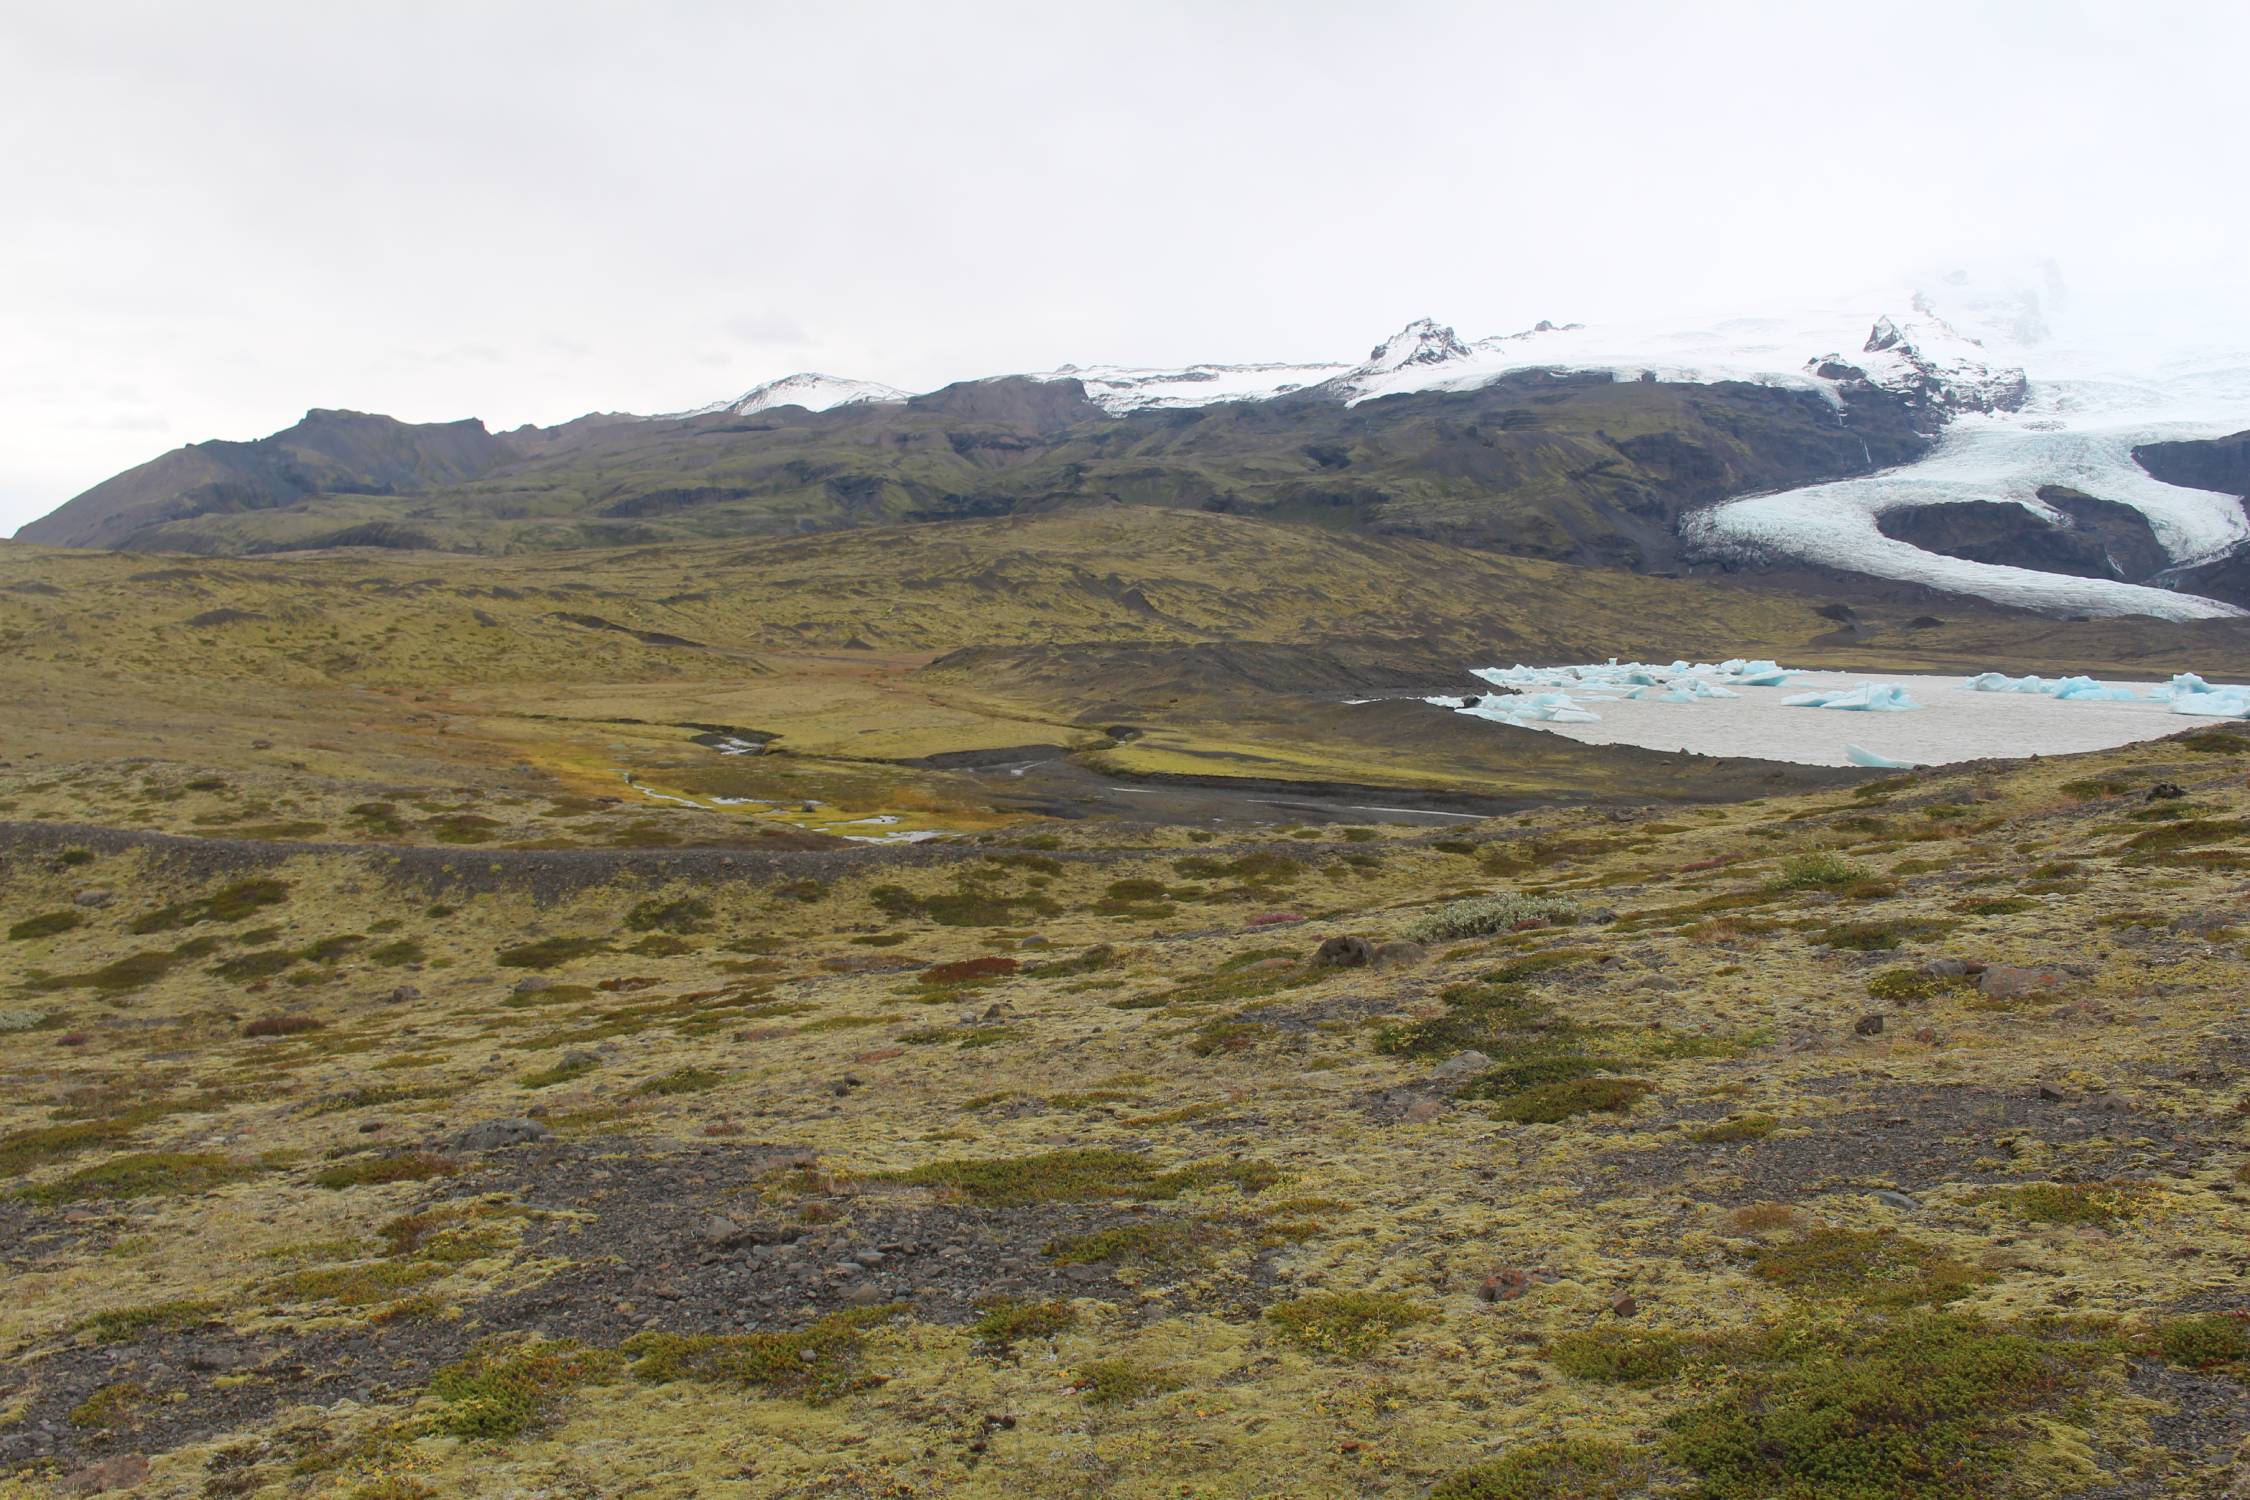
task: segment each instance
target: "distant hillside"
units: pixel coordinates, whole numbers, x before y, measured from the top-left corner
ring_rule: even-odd
[[[1074,380],[1013,378],[959,384],[906,401],[636,420],[601,419],[493,436],[475,422],[420,427],[356,414],[314,412],[294,429],[254,443],[194,445],[100,485],[24,531],[24,541],[230,555],[353,545],[492,552],[812,531],[1114,503],[1257,515],[1333,529],[1435,538],[1533,556],[1661,570],[1679,559],[1674,526],[1682,511],[1736,494],[1861,473],[1914,458],[1928,445],[1911,405],[1888,392],[1861,387],[1842,410],[1824,394],[1745,382],[1687,384],[1532,370],[1462,392],[1415,392],[1348,404],[1311,395],[1109,415]]]
[[[102,483],[21,530],[18,540],[55,545],[127,547],[154,526],[198,517],[280,509],[323,495],[392,495],[469,480],[515,458],[515,451],[474,420],[415,426],[381,415],[314,409],[292,428],[252,442],[211,441],[180,448]]]

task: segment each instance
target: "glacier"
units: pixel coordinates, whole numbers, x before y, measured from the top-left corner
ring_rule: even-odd
[[[1882,534],[1877,522],[1889,510],[1976,501],[2011,503],[2052,524],[2066,519],[2039,494],[2053,485],[2129,506],[2146,518],[2155,540],[2175,569],[2208,562],[2250,544],[2250,518],[2239,496],[2166,484],[2150,476],[2133,457],[2134,448],[2153,442],[2215,438],[2239,431],[2250,411],[2250,351],[2220,343],[2196,351],[2143,346],[2131,329],[2106,328],[2060,304],[2059,283],[2038,289],[1965,275],[1922,284],[1912,296],[1925,318],[1982,352],[1988,368],[2020,368],[2025,380],[2017,400],[1956,403],[1933,451],[1915,463],[1862,476],[1727,501],[1687,518],[1681,529],[1695,550],[1712,559],[1791,559],[2051,613],[2103,616],[2139,614],[2175,620],[2239,617],[2246,612],[2226,603],[2149,584],[2080,577],[1946,556]],[[1974,368],[1938,369],[1960,355],[1957,342],[1931,367],[1941,385],[1974,378]]]

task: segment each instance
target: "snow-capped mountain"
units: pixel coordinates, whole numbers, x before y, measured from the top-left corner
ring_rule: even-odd
[[[908,392],[877,382],[836,377],[815,372],[802,372],[758,385],[736,398],[678,414],[686,418],[722,414],[744,416],[779,407],[793,406],[816,412],[849,405],[898,403],[911,399]]]
[[[2158,482],[2133,459],[2134,447],[2151,441],[2215,437],[2250,426],[2250,355],[2166,367],[2102,344],[2072,341],[2058,278],[2045,267],[1994,279],[1957,271],[1878,294],[1714,323],[1539,323],[1524,331],[1469,341],[1431,318],[1412,321],[1355,363],[1202,363],[1173,368],[1075,364],[1018,378],[1080,381],[1089,399],[1108,414],[1290,398],[1357,404],[1398,395],[1470,391],[1525,371],[1602,372],[1621,380],[1697,383],[1747,382],[1820,394],[1848,426],[1854,394],[1878,390],[1900,398],[1940,440],[1926,459],[1878,474],[1728,502],[1688,519],[1682,531],[1705,556],[1769,561],[1796,560],[2058,612],[2199,617],[2238,613],[2232,606],[2148,584],[2063,574],[1944,555],[1885,535],[1878,521],[1888,512],[1981,501],[2013,503],[2049,526],[2073,524],[2039,493],[2057,485],[2132,508],[2174,566],[2193,566],[2250,544],[2250,519],[2237,497]],[[816,410],[851,402],[906,400],[904,392],[866,382],[797,375],[707,410],[745,413],[790,403]]]
[[[1855,383],[1873,384],[1941,413],[2004,410],[2021,401],[2024,371],[1986,358],[1980,344],[1903,299],[1899,317],[1861,310],[1820,310],[1793,318],[1733,320],[1705,327],[1651,324],[1594,326],[1546,321],[1518,333],[1465,342],[1452,328],[1425,317],[1408,324],[1356,364],[1199,364],[1176,369],[1072,365],[1028,376],[1034,380],[1080,379],[1092,401],[1115,416],[1147,407],[1188,407],[1307,393],[1352,405],[1388,395],[1471,390],[1512,374],[1538,369],[1611,373],[1618,378],[1692,382],[1739,381],[1811,390],[1839,399]]]
[[[1856,365],[1835,354],[1812,363],[1813,372],[1825,378],[1852,379],[1855,374],[1928,410],[1951,414],[2019,410],[2027,397],[2027,376],[2021,367],[1990,365],[1984,347],[1930,314],[1917,317],[1903,327],[1888,315],[1878,318],[1863,345]]]

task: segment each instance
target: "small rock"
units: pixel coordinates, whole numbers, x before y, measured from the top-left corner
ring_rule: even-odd
[[[125,1454],[111,1457],[71,1473],[58,1483],[57,1493],[68,1496],[93,1495],[132,1487],[145,1482],[151,1466],[143,1455]]]
[[[409,984],[402,984],[390,991],[385,998],[386,1003],[395,1004],[411,1003],[422,998],[422,993],[416,986]]]
[[[1990,1000],[2009,1001],[2051,994],[2061,988],[2066,982],[2066,976],[2058,969],[2006,966],[1995,966],[1986,969],[1979,979],[1978,987],[1981,995]]]
[[[482,1122],[458,1134],[453,1143],[456,1149],[464,1151],[484,1151],[551,1139],[551,1131],[538,1121],[527,1118],[509,1118]]]
[[[1443,1114],[1447,1107],[1446,1102],[1433,1097],[1422,1096],[1409,1105],[1400,1118],[1400,1123],[1410,1125],[1428,1122]]]
[[[1504,1267],[1489,1275],[1480,1286],[1478,1294],[1481,1299],[1488,1302],[1512,1301],[1521,1298],[1528,1290],[1531,1281],[1528,1273],[1518,1268]]]
[[[1886,1018],[1880,1012],[1861,1017],[1854,1025],[1855,1034],[1865,1037],[1881,1034],[1885,1030]]]
[[[2042,1100],[2052,1102],[2060,1102],[2066,1100],[2069,1096],[2065,1091],[2055,1085],[2042,1081],[2037,1088],[2037,1097]]]
[[[2167,782],[2159,782],[2149,788],[2143,800],[2152,803],[2160,801],[2181,799],[2187,795],[2184,789],[2175,783]]]
[[[1966,977],[1982,973],[1987,966],[1955,957],[1944,957],[1926,961],[1918,966],[1918,972],[1927,977],[1945,979]]]
[[[844,1292],[841,1299],[847,1306],[868,1307],[879,1305],[888,1300],[883,1288],[874,1281],[862,1279],[856,1282]]]
[[[1044,948],[1050,946],[1050,941],[1043,936],[1032,934],[1019,939],[1017,944],[1018,948],[1027,949]]]
[[[1433,1080],[1449,1083],[1463,1082],[1490,1068],[1492,1063],[1488,1055],[1476,1050],[1467,1050],[1456,1054],[1433,1070],[1431,1076]]]
[[[1918,1201],[1906,1194],[1895,1190],[1878,1188],[1870,1190],[1870,1194],[1879,1201],[1889,1206],[1910,1212],[1919,1210],[1920,1205]]]
[[[104,888],[86,888],[75,892],[72,899],[75,905],[88,908],[97,908],[109,905],[113,898],[113,892]]]
[[[1314,956],[1315,964],[1332,967],[1359,967],[1368,965],[1373,959],[1374,948],[1365,938],[1348,935],[1327,937],[1319,946]]]
[[[1372,952],[1372,964],[1375,969],[1382,970],[1416,966],[1427,961],[1428,951],[1422,944],[1405,940],[1398,940],[1377,945]]]
[[[1611,1312],[1618,1317],[1627,1318],[1634,1316],[1638,1310],[1637,1300],[1629,1293],[1624,1293],[1615,1298],[1610,1305]]]
[[[595,1052],[584,1049],[570,1049],[563,1054],[559,1061],[560,1068],[572,1070],[586,1070],[601,1067],[604,1060]]]

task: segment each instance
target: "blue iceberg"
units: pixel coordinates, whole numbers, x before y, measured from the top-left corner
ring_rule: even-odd
[[[1455,711],[1493,721],[1520,727],[1533,723],[1599,723],[1598,716],[1582,707],[1567,694],[1559,691],[1518,695],[1487,694]],[[1450,700],[1433,700],[1450,704]]]
[[[2250,688],[2210,684],[2196,673],[2181,673],[2149,692],[2150,700],[2168,702],[2172,713],[2191,716],[2243,718],[2250,717]]]
[[[1871,683],[1851,690],[1821,690],[1791,696],[1782,700],[1782,706],[1804,707],[1853,711],[1890,712],[1911,710],[1920,706],[1911,700],[1904,689],[1895,685]]]
[[[2011,677],[1998,672],[1986,672],[1968,679],[1964,686],[1967,691],[2044,695],[2063,701],[2139,701],[2139,695],[2129,688],[2111,687],[2083,674],[2050,681],[2035,675]]]

